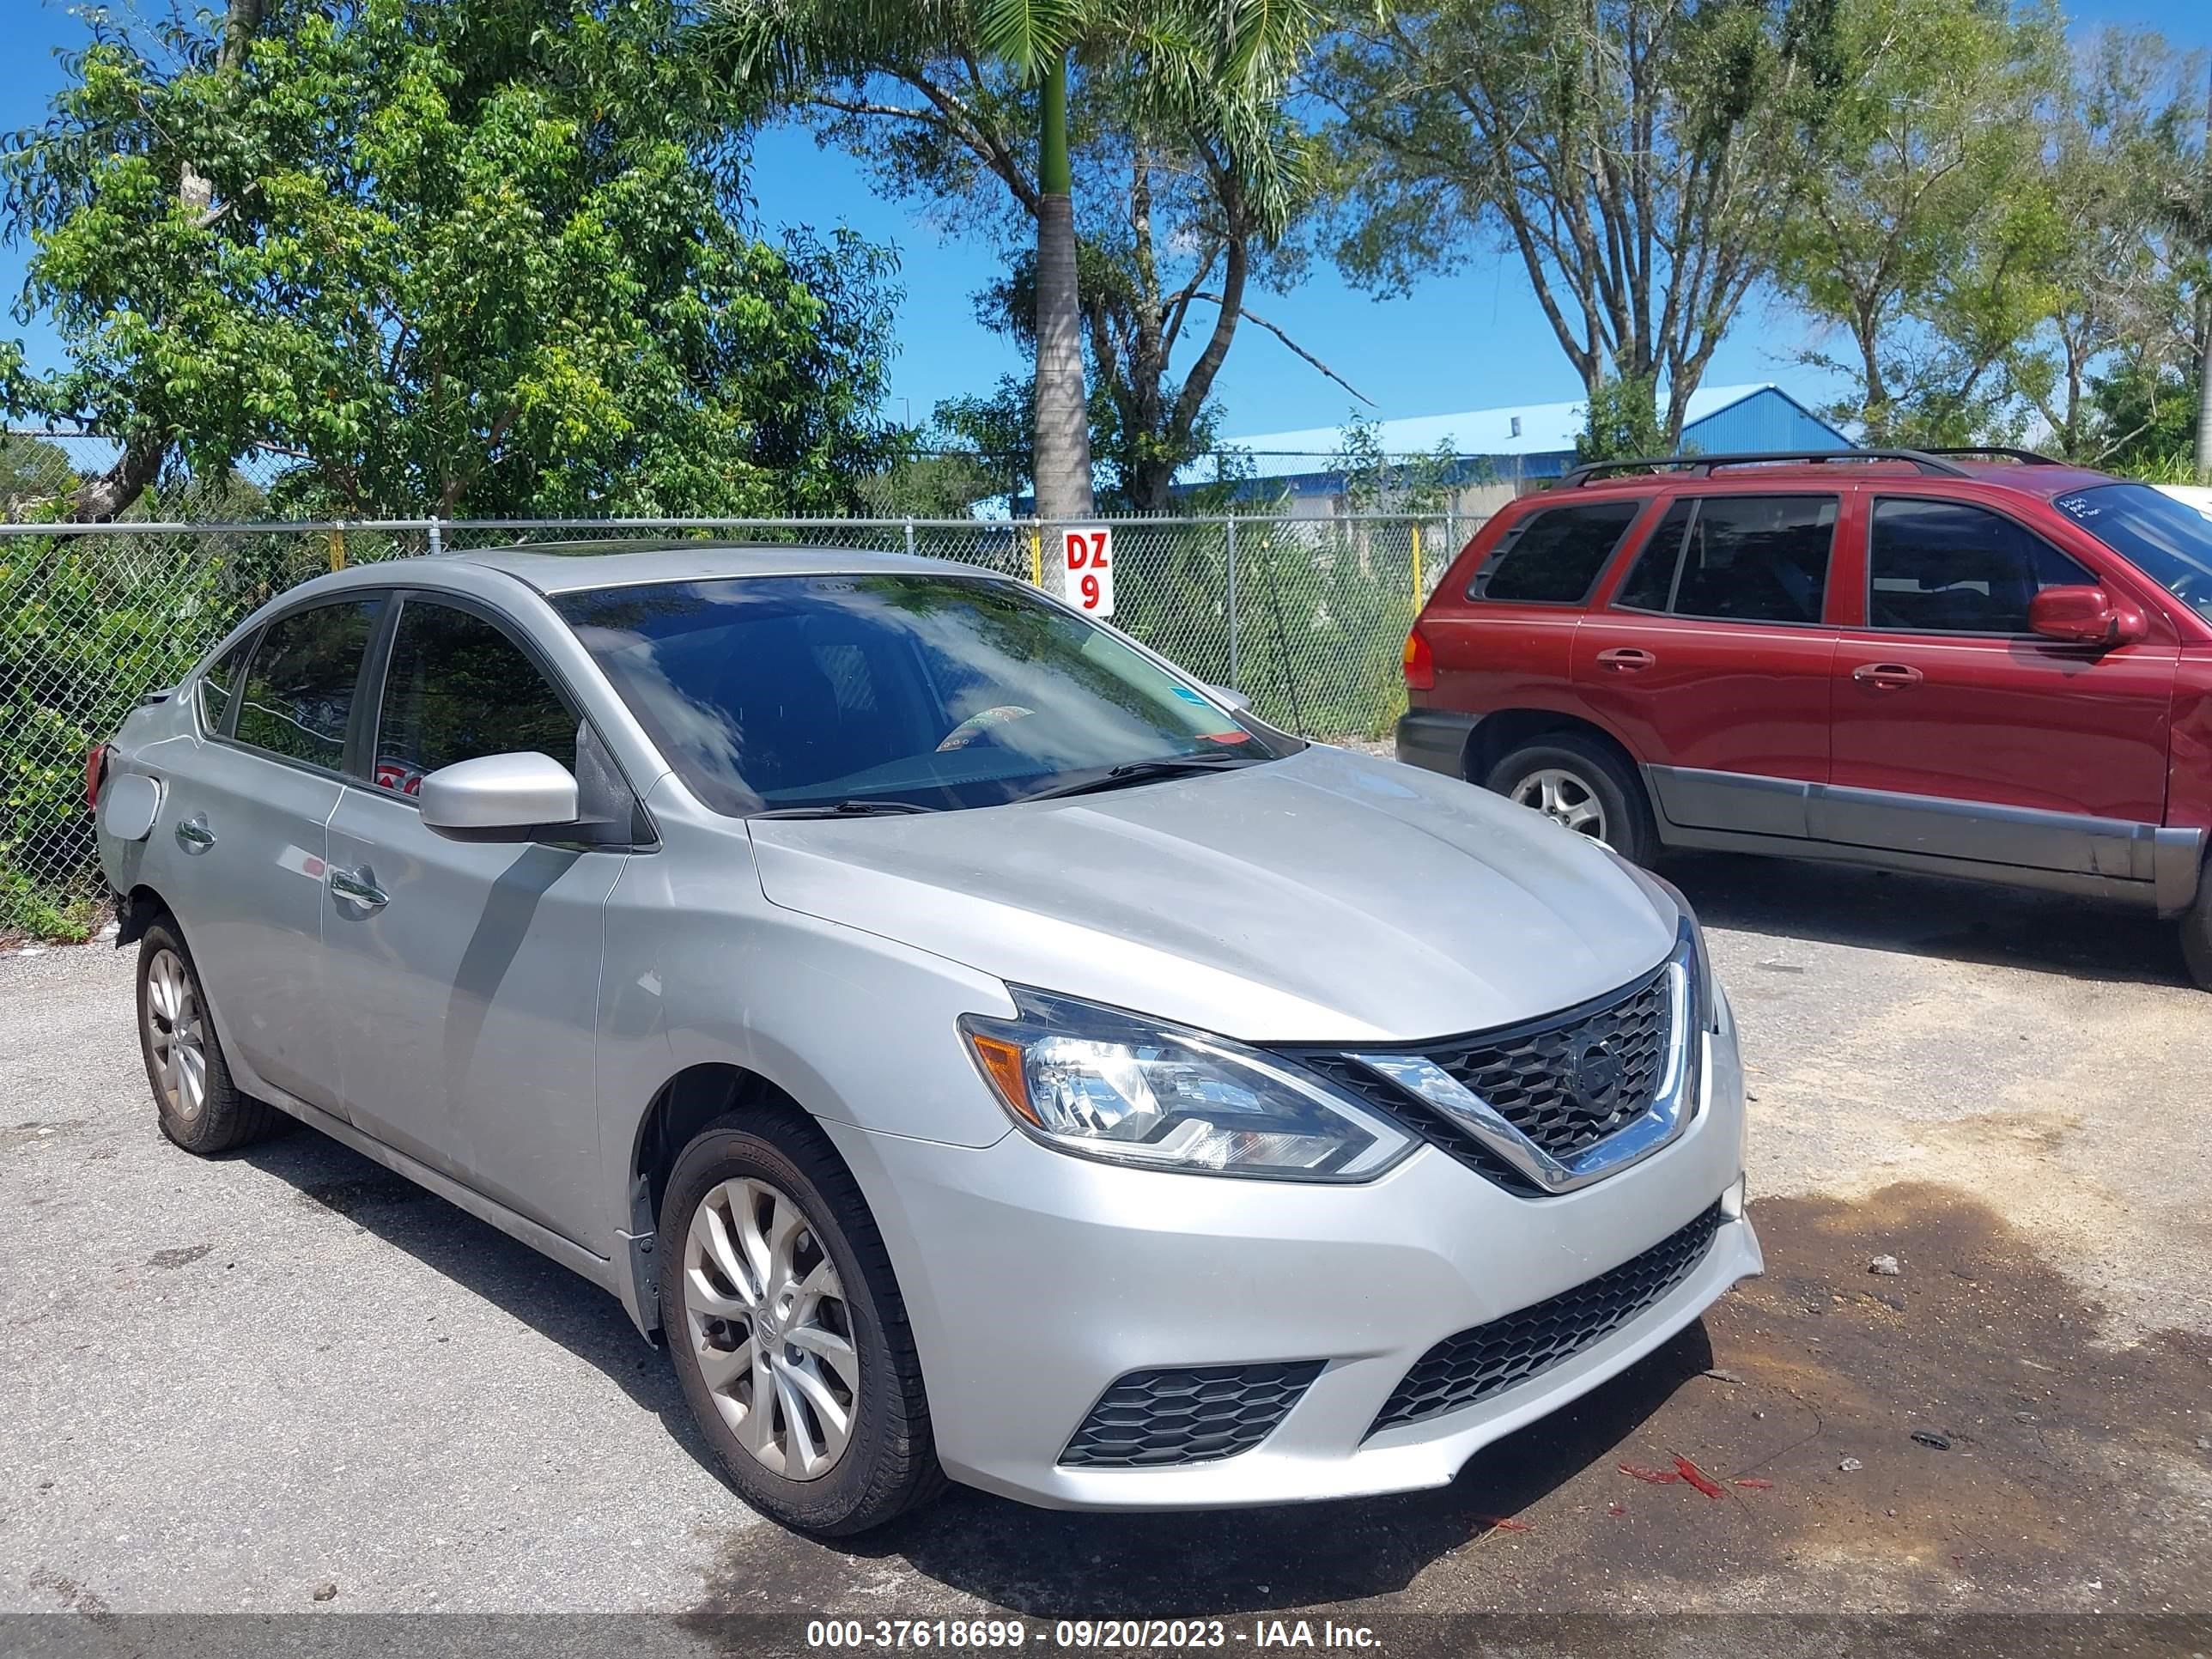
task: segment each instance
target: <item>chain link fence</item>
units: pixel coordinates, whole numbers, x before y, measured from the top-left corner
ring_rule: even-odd
[[[0,933],[78,937],[94,922],[103,895],[82,783],[88,748],[112,735],[142,695],[173,684],[232,626],[270,598],[319,573],[344,565],[496,545],[586,543],[605,549],[691,538],[861,548],[949,558],[1033,581],[1056,577],[1054,529],[1030,521],[859,520],[444,522],[423,520],[356,524],[124,522],[83,529],[0,523]],[[1113,519],[1116,624],[1202,679],[1243,690],[1262,719],[1327,740],[1382,737],[1404,706],[1400,652],[1419,605],[1479,520],[1340,515],[1334,518]]]

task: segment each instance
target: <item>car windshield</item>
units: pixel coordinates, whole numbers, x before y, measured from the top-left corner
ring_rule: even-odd
[[[2055,504],[2084,528],[2206,617],[2212,620],[2212,520],[2189,506],[2148,486],[2137,483],[2116,483],[2060,495]]]
[[[605,589],[557,596],[553,602],[684,781],[706,805],[727,814],[945,809],[994,805],[1035,795],[1274,759],[1298,744],[1255,729],[1199,686],[1165,669],[1109,632],[1006,580],[934,573],[747,577]]]

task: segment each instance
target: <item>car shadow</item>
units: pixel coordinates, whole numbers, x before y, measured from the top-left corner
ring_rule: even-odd
[[[711,1462],[665,1356],[644,1341],[617,1299],[533,1249],[312,1127],[296,1125],[290,1132],[240,1151],[234,1157],[294,1188],[301,1200],[343,1217],[554,1342],[617,1384],[634,1404],[655,1414],[689,1456],[711,1469]]]
[[[804,1575],[820,1607],[851,1606],[848,1592],[881,1576],[876,1564],[892,1558],[952,1591],[1035,1617],[1220,1616],[1302,1608],[1403,1591],[1434,1561],[1499,1527],[1592,1464],[1613,1456],[1684,1383],[1712,1368],[1712,1349],[1700,1322],[1586,1396],[1476,1454],[1449,1487],[1411,1495],[1243,1510],[1154,1515],[1053,1513],[963,1488],[875,1533],[805,1547],[821,1556]],[[706,1611],[758,1593],[744,1551],[734,1551]]]
[[[1670,855],[1662,871],[1680,886],[1706,926],[1780,939],[1804,939],[2113,981],[2172,986],[2189,985],[2173,926],[2143,909],[2071,896],[1808,860],[1709,853]]]
[[[1701,1322],[1583,1398],[1475,1455],[1449,1487],[1407,1496],[1229,1512],[1158,1515],[1066,1514],[1042,1510],[960,1486],[913,1515],[856,1540],[820,1541],[778,1532],[779,1582],[815,1607],[850,1606],[849,1594],[895,1558],[952,1591],[1039,1616],[1218,1615],[1304,1607],[1402,1590],[1434,1560],[1474,1540],[1620,1448],[1688,1381],[1712,1367],[1713,1353]],[[352,1222],[545,1337],[613,1381],[638,1408],[653,1413],[686,1455],[728,1486],[696,1430],[665,1357],[646,1346],[617,1302],[556,1263],[325,1135],[304,1127],[234,1154],[316,1206]],[[759,1604],[763,1531],[744,1527],[708,1584],[702,1616]]]

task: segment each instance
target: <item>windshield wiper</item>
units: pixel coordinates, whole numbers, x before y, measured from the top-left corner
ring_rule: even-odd
[[[1163,757],[1118,764],[1103,775],[1047,787],[1018,797],[1024,802],[1103,791],[1157,778],[1235,769],[1261,763],[1267,757],[1234,755],[1188,755]]]
[[[772,809],[747,815],[751,817],[766,818],[811,819],[928,813],[944,810],[933,805],[893,799],[848,799],[833,803]]]

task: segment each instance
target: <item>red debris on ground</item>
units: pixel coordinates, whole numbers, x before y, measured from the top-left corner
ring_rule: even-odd
[[[1674,1467],[1680,1478],[1710,1498],[1717,1499],[1724,1496],[1723,1490],[1687,1458],[1677,1454],[1674,1457]]]
[[[1732,1483],[1738,1487],[1757,1490],[1767,1490],[1772,1487],[1773,1482],[1765,1478],[1736,1478]]]
[[[1626,1511],[1623,1506],[1618,1504],[1610,1504],[1607,1507],[1609,1516],[1620,1516],[1626,1515]]]
[[[1482,1523],[1489,1528],[1498,1530],[1523,1533],[1531,1532],[1534,1529],[1532,1523],[1509,1517],[1480,1517]]]
[[[1646,1468],[1626,1463],[1618,1466],[1621,1473],[1651,1484],[1669,1484],[1677,1482],[1683,1478],[1676,1470],[1660,1470]]]

